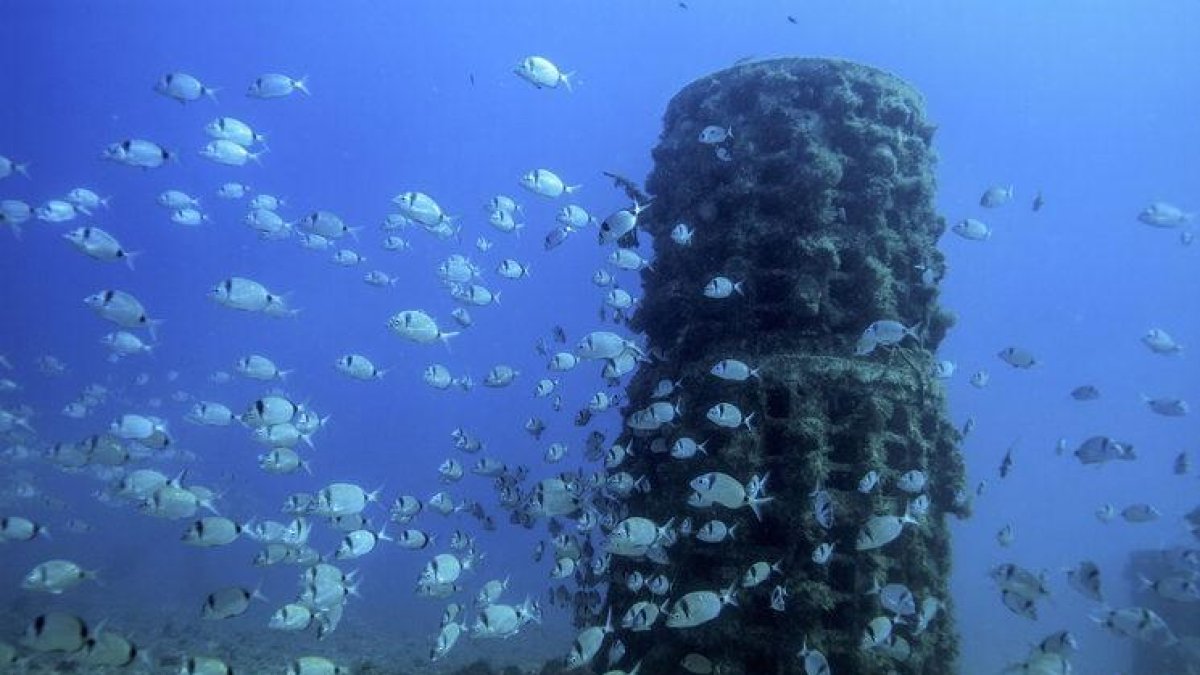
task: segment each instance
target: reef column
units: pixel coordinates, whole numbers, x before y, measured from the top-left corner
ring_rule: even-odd
[[[696,627],[620,633],[632,656],[644,655],[643,672],[677,672],[685,654],[700,653],[731,674],[803,673],[802,643],[825,654],[835,673],[954,673],[958,646],[948,592],[950,549],[946,514],[965,512],[959,434],[947,419],[944,390],[933,374],[933,353],[953,320],[936,302],[945,261],[935,246],[946,225],[935,211],[933,132],[920,93],[890,73],[846,61],[790,58],[742,64],[690,83],[670,101],[647,188],[655,200],[640,222],[653,237],[654,268],[643,272],[644,299],[632,322],[662,359],[644,365],[629,385],[627,415],[649,405],[657,381],[682,381],[680,419],[651,435],[624,434],[637,450],[625,471],[650,478],[651,491],[629,498],[629,512],[662,522],[690,517],[696,529],[714,517],[737,527],[735,539],[714,545],[683,536],[669,549],[670,567],[614,558],[611,598],[615,617],[646,594],[632,595],[618,582],[628,570],[664,571],[673,578],[672,601],[693,590],[721,590],[737,580],[737,606],[724,607],[718,619]],[[940,612],[918,633],[916,615],[894,628],[899,640],[886,647],[862,648],[863,633],[873,618],[890,615],[870,591],[875,581],[911,588],[918,610],[928,597],[938,600]],[[688,507],[689,481],[705,472],[723,472],[743,482],[769,474],[761,522],[749,509]],[[901,515],[919,495],[898,489],[898,477],[914,469],[925,473],[928,513],[878,550],[855,550],[860,529],[871,516]],[[868,324],[890,319],[916,329],[917,336],[858,357],[855,346]],[[754,415],[752,428],[720,428],[705,417],[710,407],[723,401]],[[760,371],[743,382],[718,379],[709,370],[722,359],[737,359]],[[660,452],[684,435],[706,445],[707,454],[680,461]],[[756,587],[741,589],[741,579],[752,563],[778,563],[781,570]],[[820,489],[832,498],[834,524],[827,530],[814,517],[811,494]],[[741,285],[728,298],[707,298],[702,289],[718,275]],[[680,245],[670,235],[679,222],[695,229],[691,244]],[[771,592],[777,584],[788,592],[784,611],[771,609]],[[858,491],[859,480],[873,470],[882,480],[869,494]],[[813,550],[823,542],[835,545],[827,564],[813,562]]]

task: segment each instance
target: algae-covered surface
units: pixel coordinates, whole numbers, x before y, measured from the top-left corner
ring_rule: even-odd
[[[630,511],[660,521],[691,517],[697,527],[712,517],[737,525],[736,540],[714,545],[683,538],[670,550],[677,592],[725,589],[756,562],[779,563],[780,573],[736,594],[737,606],[725,607],[719,619],[697,627],[624,635],[652,672],[665,672],[689,652],[703,653],[731,673],[803,673],[799,652],[804,642],[825,654],[834,672],[952,673],[956,669],[957,643],[947,583],[951,566],[946,515],[965,512],[959,436],[947,419],[945,393],[932,374],[934,352],[954,319],[938,306],[938,285],[945,263],[934,245],[946,225],[934,209],[934,132],[918,92],[894,75],[852,62],[818,59],[775,59],[734,67],[690,83],[670,101],[647,189],[656,201],[640,224],[654,237],[655,269],[643,272],[644,301],[631,323],[664,358],[643,366],[630,385],[628,412],[647,406],[655,383],[665,378],[682,383],[679,424],[662,435],[707,441],[707,453],[685,463],[650,452],[654,438],[627,433],[638,449],[630,473],[649,475],[653,488],[630,499]],[[941,610],[918,634],[915,616],[895,628],[889,644],[865,650],[860,644],[870,619],[887,614],[869,591],[876,582],[907,584],[918,602],[936,598]],[[713,470],[743,481],[769,475],[761,523],[748,508],[703,510],[687,507],[690,479]],[[873,551],[855,551],[859,528],[872,515],[901,515],[916,496],[897,490],[896,479],[912,469],[928,476],[928,513],[891,543]],[[856,343],[866,327],[876,320],[895,320],[915,329],[916,337],[857,356]],[[706,420],[706,410],[722,401],[754,416],[750,428],[722,429]],[[732,357],[760,372],[746,381],[726,381],[708,374],[715,362]],[[834,522],[827,531],[814,519],[811,494],[824,489],[833,502]],[[741,285],[727,298],[708,298],[700,291],[717,275]],[[679,222],[696,230],[691,245],[680,246],[669,234]],[[702,130],[713,125],[730,136],[718,144],[699,142]],[[881,485],[865,495],[856,486],[869,470],[879,473]],[[835,547],[827,565],[812,561],[813,549],[826,541]],[[770,594],[777,584],[788,593],[784,611],[771,609]],[[621,612],[634,598],[615,584],[612,603]],[[617,577],[642,563],[614,562]]]

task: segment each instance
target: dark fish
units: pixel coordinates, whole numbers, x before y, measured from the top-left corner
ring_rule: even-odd
[[[566,333],[564,329],[560,326],[556,325],[553,330],[553,336],[556,341],[560,343],[566,343],[567,339]]]
[[[1011,471],[1014,461],[1012,455],[1012,448],[1010,447],[1004,456],[1000,465],[999,472],[1001,479],[1006,478]]]
[[[1032,209],[1035,213],[1040,210],[1044,204],[1044,198],[1040,189],[1039,189],[1032,203]]]
[[[795,16],[789,15],[787,18],[788,22],[793,24],[797,24],[799,22],[798,21]]]
[[[566,240],[573,231],[573,229],[567,226],[559,226],[548,233],[544,240],[544,249],[548,251],[558,247]]]
[[[1070,392],[1070,396],[1074,399],[1080,401],[1088,401],[1098,399],[1100,396],[1100,392],[1098,388],[1093,385],[1088,384],[1077,387]]]

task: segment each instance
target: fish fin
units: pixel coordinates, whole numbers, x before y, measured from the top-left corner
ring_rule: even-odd
[[[219,88],[213,88],[202,86],[201,89],[202,94],[206,96],[216,103],[220,103],[217,97],[217,93],[219,90]]]
[[[307,86],[309,77],[307,74],[298,79],[291,81],[292,86],[306,95],[311,97],[311,93]]]
[[[573,93],[573,83],[572,79],[576,74],[576,70],[564,73],[560,73],[560,80],[569,93]]]
[[[135,270],[134,262],[134,258],[142,255],[143,251],[124,251],[122,256],[126,264],[130,270]]]

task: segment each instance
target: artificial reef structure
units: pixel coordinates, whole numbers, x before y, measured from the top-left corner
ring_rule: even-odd
[[[646,189],[655,199],[638,224],[653,237],[654,268],[642,271],[643,301],[631,321],[656,357],[643,364],[628,386],[627,417],[654,403],[653,392],[663,379],[681,384],[669,398],[678,403],[675,420],[652,433],[625,428],[621,442],[633,441],[634,453],[622,469],[648,478],[649,490],[629,496],[628,511],[661,523],[691,518],[694,530],[668,547],[669,565],[613,557],[609,600],[616,616],[646,595],[626,589],[625,574],[666,572],[672,581],[671,600],[693,591],[735,588],[733,599],[714,620],[687,629],[658,625],[642,633],[617,629],[630,655],[642,655],[642,672],[680,672],[681,658],[698,653],[731,674],[805,673],[802,645],[825,655],[834,673],[954,673],[959,649],[948,585],[951,550],[946,515],[966,513],[958,432],[949,420],[934,353],[954,318],[938,305],[938,283],[946,267],[935,243],[947,226],[935,210],[933,132],[920,93],[893,74],[848,61],[782,57],[738,65],[691,82],[670,101]],[[760,519],[749,508],[689,507],[694,477],[718,471],[744,482],[767,477]],[[937,605],[932,617],[906,616],[883,644],[863,643],[872,619],[894,615],[883,608],[875,585],[907,585],[920,614]],[[920,511],[912,503],[925,508],[891,543],[864,551],[856,546],[868,518]],[[898,343],[855,354],[864,329],[879,319],[896,321],[915,330]],[[695,531],[712,518],[737,527],[734,538],[715,544],[697,541]],[[705,414],[718,403],[734,404],[751,422],[734,428],[716,425]],[[742,381],[719,379],[709,371],[723,359],[739,359],[758,372]],[[696,456],[679,461],[665,452],[681,436],[706,445]],[[744,588],[743,576],[756,562],[779,563],[762,584]],[[738,285],[727,297],[709,297],[702,291],[719,275]],[[919,494],[898,489],[901,474],[917,470],[927,479]],[[814,512],[814,492],[829,495],[833,522],[821,524]],[[821,564],[812,555],[821,543],[833,544],[832,556]],[[870,492],[859,491],[860,482],[872,470],[881,480]],[[681,222],[695,232],[687,244],[671,236]],[[771,607],[776,585],[786,592],[782,611]]]

